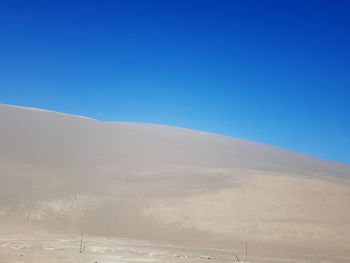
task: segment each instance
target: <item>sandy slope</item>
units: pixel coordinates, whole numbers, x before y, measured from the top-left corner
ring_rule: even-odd
[[[287,255],[300,258],[309,257],[339,261],[350,255],[350,167],[297,154],[272,147],[217,135],[173,127],[133,123],[111,123],[58,113],[4,105],[0,105],[0,236],[25,235],[52,233],[59,235],[79,233],[82,229],[92,235],[102,235],[156,241],[167,244],[225,249],[242,246],[247,238],[251,249],[257,256],[279,257]]]

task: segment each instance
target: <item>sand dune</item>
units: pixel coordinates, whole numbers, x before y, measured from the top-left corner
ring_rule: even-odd
[[[332,261],[346,262],[350,256],[350,166],[325,161],[273,147],[223,136],[180,128],[138,123],[103,122],[92,119],[47,111],[0,104],[0,235],[5,236],[17,235],[78,234],[83,230],[92,236],[111,236],[115,238],[130,238],[168,244],[225,249],[240,247],[248,239],[252,254],[271,257],[285,255],[301,258],[306,257],[319,259],[328,258]]]

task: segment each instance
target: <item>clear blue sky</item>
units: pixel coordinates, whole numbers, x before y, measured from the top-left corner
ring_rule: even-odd
[[[326,159],[350,163],[350,1],[279,1],[238,1],[174,0],[72,1],[32,1],[0,0],[0,102],[48,109],[93,117],[101,120],[136,121],[174,125],[213,132],[274,145]]]

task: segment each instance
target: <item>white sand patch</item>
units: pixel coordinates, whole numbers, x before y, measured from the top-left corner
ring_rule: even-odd
[[[31,220],[41,221],[45,220],[49,220],[54,221],[59,218],[66,217],[83,217],[85,212],[90,208],[91,208],[99,202],[98,198],[93,196],[76,195],[61,199],[49,200],[50,201],[39,202],[33,210],[29,212],[24,214],[24,218],[25,217]]]
[[[306,179],[302,180],[291,177],[261,176],[252,176],[234,188],[216,191],[205,194],[196,194],[190,197],[179,198],[155,201],[143,210],[146,215],[166,224],[171,224],[181,228],[192,228],[204,231],[242,237],[252,237],[264,240],[274,240],[278,241],[289,240],[304,240],[312,242],[336,240],[350,241],[350,189],[337,184],[316,180]]]

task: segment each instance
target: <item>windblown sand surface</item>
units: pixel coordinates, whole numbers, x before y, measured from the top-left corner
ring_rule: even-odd
[[[210,257],[212,262],[232,262],[231,250],[243,259],[244,245],[247,239],[251,261],[258,262],[322,262],[350,262],[350,167],[316,159],[264,145],[207,133],[171,127],[133,123],[111,123],[46,111],[0,105],[0,262],[145,262],[149,261],[170,262],[202,262]],[[83,255],[78,253],[79,235],[82,231],[88,236],[87,249]],[[42,239],[56,247],[51,249],[45,248]],[[104,251],[94,251],[93,246],[104,246]],[[126,239],[136,240],[126,245],[121,241]]]

